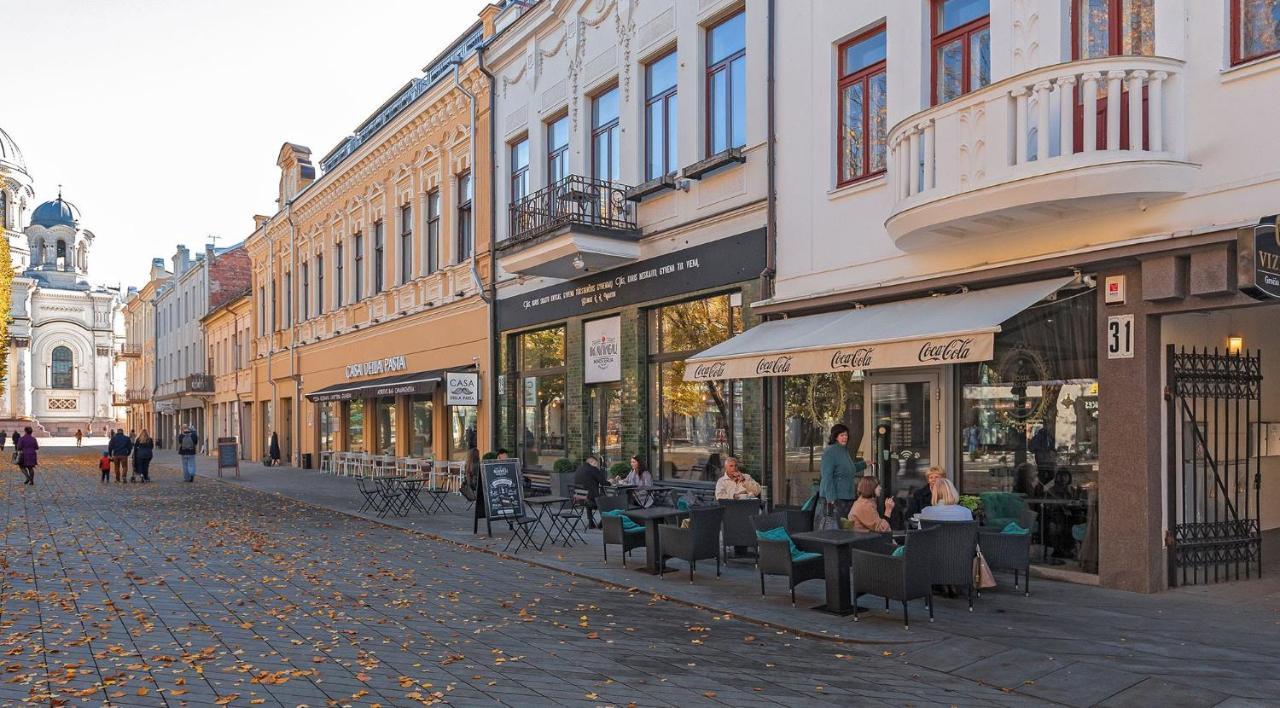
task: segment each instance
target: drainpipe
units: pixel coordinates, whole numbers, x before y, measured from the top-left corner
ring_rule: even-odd
[[[296,464],[300,466],[301,456],[300,448],[301,442],[301,378],[299,372],[300,355],[298,345],[298,322],[294,310],[298,309],[293,291],[298,273],[298,266],[296,248],[296,226],[292,218],[292,198],[286,203],[286,218],[289,228],[291,270],[289,279],[288,312],[291,329],[291,376],[295,388],[292,404],[296,412],[291,415],[294,429],[290,446],[290,452]]]
[[[496,310],[496,224],[498,216],[496,199],[497,195],[496,186],[497,180],[492,174],[496,161],[496,122],[493,118],[495,110],[496,80],[494,74],[484,65],[484,52],[487,42],[477,52],[478,69],[486,76],[489,83],[489,107],[490,121],[489,128],[490,168],[491,177],[489,181],[490,193],[490,246],[488,316],[488,337],[490,372],[488,387],[489,400],[488,413],[489,449],[496,450],[498,446],[498,373],[501,369],[501,364],[498,360],[499,347],[497,345],[499,334],[497,329]]]
[[[775,97],[775,0],[767,0],[766,79],[766,116],[767,148],[766,153],[767,175],[766,266],[760,277],[761,299],[772,298],[774,281],[776,275],[777,239],[776,146]],[[772,399],[780,393],[781,380],[771,377],[763,387],[762,396],[762,416],[763,420],[762,459],[766,465],[763,489],[767,492],[772,488],[778,461],[774,459],[773,434],[776,422],[773,410]]]

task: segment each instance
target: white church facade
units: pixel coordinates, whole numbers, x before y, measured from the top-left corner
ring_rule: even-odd
[[[124,401],[124,366],[118,355],[123,342],[122,295],[119,289],[89,283],[89,254],[96,236],[81,226],[78,210],[59,193],[56,199],[37,205],[27,218],[27,205],[34,201],[34,186],[20,151],[12,139],[0,129],[0,222],[8,239],[15,275],[12,281],[7,376],[0,391],[0,429],[29,423],[44,435],[71,435],[77,430],[98,435],[122,417]]]

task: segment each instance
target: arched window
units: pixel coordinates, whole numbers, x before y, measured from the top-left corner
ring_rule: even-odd
[[[2,190],[0,190],[0,228],[7,228],[8,224],[7,218],[8,208],[8,194]]]
[[[73,356],[71,350],[65,346],[58,346],[52,351],[51,374],[51,386],[55,389],[74,389],[73,364]]]
[[[56,258],[55,262],[59,270],[64,269],[67,263],[67,249],[66,242],[60,239],[56,243]]]

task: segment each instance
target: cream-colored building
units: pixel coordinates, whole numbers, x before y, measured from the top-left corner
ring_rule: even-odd
[[[252,302],[246,289],[215,306],[201,321],[204,342],[207,349],[208,372],[213,378],[214,388],[212,397],[207,400],[205,415],[208,425],[207,433],[212,441],[225,437],[244,439],[245,431],[242,427],[241,409],[252,402],[252,374],[251,362],[253,310]],[[211,445],[206,448],[209,455],[217,456],[217,445]],[[242,457],[248,459],[247,451],[242,447],[240,451]]]
[[[155,300],[157,289],[172,276],[165,268],[164,259],[153,259],[148,281],[142,288],[131,289],[122,309],[125,329],[125,337],[119,353],[125,364],[126,376],[127,430],[140,432],[146,430],[153,435],[156,420],[153,400],[155,395],[157,366]]]

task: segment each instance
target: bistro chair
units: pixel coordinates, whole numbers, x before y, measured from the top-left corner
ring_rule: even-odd
[[[855,599],[860,593],[884,597],[887,611],[891,599],[902,603],[904,627],[909,628],[908,604],[911,600],[925,598],[931,623],[934,617],[932,595],[931,567],[941,555],[941,529],[935,527],[908,533],[901,555],[857,548],[851,548],[852,581],[851,590]],[[853,620],[858,621],[856,611]]]
[[[938,545],[940,555],[931,566],[932,585],[945,585],[966,588],[969,612],[973,612],[974,584],[974,564],[977,552],[978,536],[978,521],[951,521],[921,520],[921,528],[926,529],[936,527],[940,530]]]
[[[720,578],[722,546],[720,544],[720,535],[725,511],[723,507],[716,506],[691,510],[689,515],[690,521],[689,528],[666,524],[658,526],[661,556],[684,560],[689,563],[690,583],[693,583],[697,560],[714,559],[716,563],[716,575]],[[659,576],[662,577],[665,565],[660,558]]]
[[[363,513],[371,510],[378,514],[384,505],[384,500],[382,496],[381,491],[375,483],[362,477],[357,477],[356,480],[357,489],[364,499],[363,505],[359,508],[358,513]]]
[[[992,571],[1003,570],[1011,570],[1014,574],[1014,589],[1018,589],[1020,572],[1024,578],[1024,596],[1029,596],[1029,579],[1031,536],[1030,530],[1022,533],[1007,533],[982,529],[978,536],[978,544],[984,558]]]
[[[604,562],[608,562],[607,550],[609,545],[618,545],[623,548],[622,567],[626,569],[626,560],[631,550],[646,547],[644,527],[618,513],[626,510],[614,510],[615,513],[601,513],[601,525],[603,544]],[[627,521],[631,521],[628,526]]]
[[[757,566],[759,571],[762,597],[766,594],[765,575],[787,576],[791,595],[792,607],[796,605],[795,587],[799,584],[809,580],[825,578],[824,560],[822,554],[792,554],[792,540],[774,540],[763,538],[757,538],[758,555]],[[783,527],[786,520],[786,514],[780,513],[752,516],[749,520],[753,528],[753,533],[766,532]]]
[[[755,518],[761,515],[761,504],[759,500],[751,499],[725,499],[718,502],[719,506],[723,507],[725,511],[723,521],[723,547],[745,548],[754,550],[757,546],[756,530],[752,523]]]

